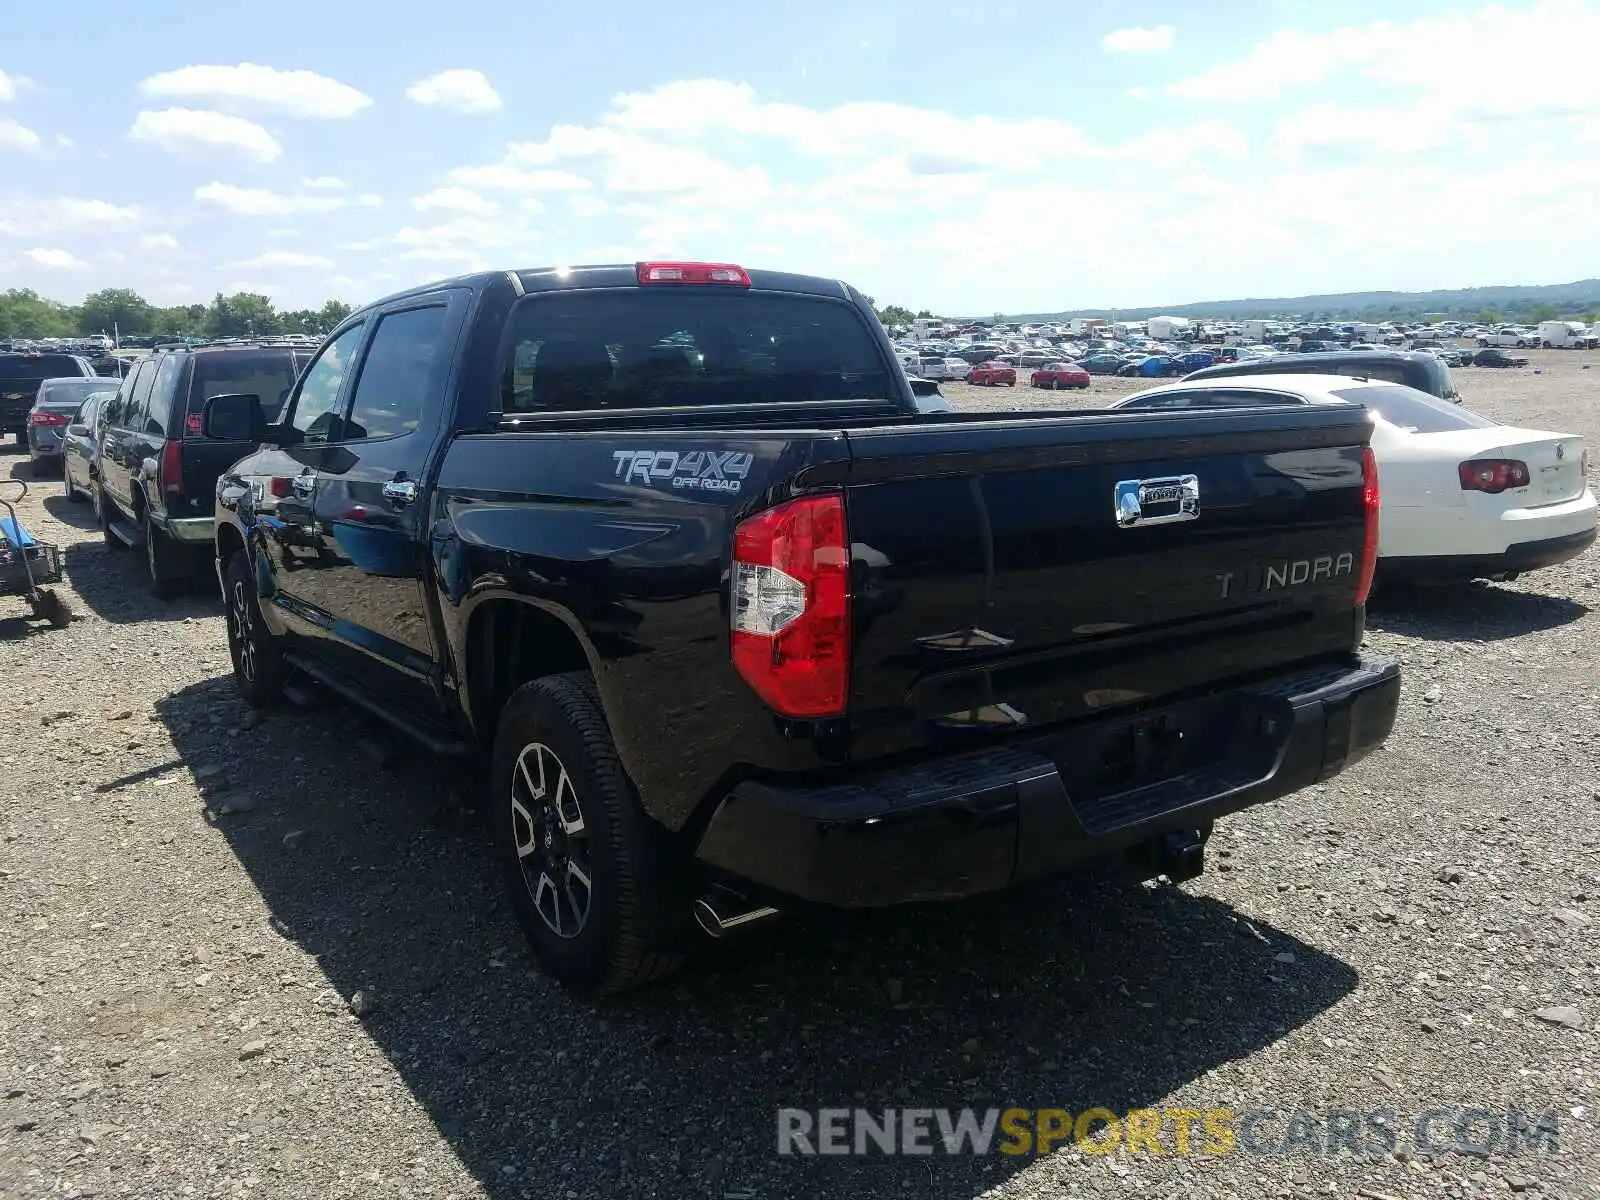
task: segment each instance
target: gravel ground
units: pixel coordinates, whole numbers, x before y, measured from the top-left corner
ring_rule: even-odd
[[[534,973],[449,770],[413,754],[382,766],[361,720],[339,709],[255,718],[233,697],[219,607],[206,592],[166,605],[145,598],[131,557],[105,550],[85,511],[44,482],[23,507],[36,532],[64,544],[79,622],[66,631],[25,630],[19,601],[0,599],[0,652],[10,697],[0,809],[0,1196],[601,1197],[1091,1196],[1600,1197],[1600,969],[1599,561],[1373,611],[1371,645],[1402,658],[1409,676],[1390,746],[1334,782],[1224,822],[1202,880],[1161,890],[1084,877],[945,908],[880,914],[825,930],[785,931],[634,997],[596,1009],[570,1000]],[[1392,1109],[1400,1129],[1433,1105],[1557,1114],[1558,1154],[1100,1156],[1066,1148],[1049,1157],[777,1158],[778,1106],[968,1106]],[[1584,433],[1600,447],[1600,354],[1534,352],[1534,371],[1458,371],[1470,406],[1505,420]],[[1100,380],[1088,395],[946,389],[960,405],[1092,403],[1138,385]],[[12,454],[0,471],[27,478],[26,461]]]

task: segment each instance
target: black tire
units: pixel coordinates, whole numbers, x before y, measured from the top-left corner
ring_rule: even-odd
[[[224,572],[224,601],[227,633],[235,683],[242,698],[254,708],[268,708],[280,702],[288,671],[277,640],[266,627],[262,617],[254,579],[246,554],[241,549],[230,558]]]
[[[78,490],[72,480],[70,472],[63,463],[63,480],[64,498],[71,503],[79,503],[88,497]]]
[[[512,908],[542,967],[565,987],[583,996],[606,996],[661,979],[681,965],[683,956],[663,949],[678,942],[670,933],[675,913],[688,918],[690,900],[666,834],[644,815],[633,787],[619,761],[593,681],[585,673],[538,678],[517,689],[502,711],[493,748],[489,816],[494,850],[501,863]],[[529,803],[550,793],[535,793],[518,767],[530,754],[547,765],[552,758],[570,782],[569,796],[581,821],[581,839],[547,803],[536,818]],[[555,892],[552,872],[562,874],[574,932],[561,934],[544,914],[537,899],[548,885],[558,912],[562,895]],[[577,917],[571,866],[581,847],[589,883],[583,916]],[[561,854],[551,847],[559,839]]]
[[[110,550],[117,552],[125,551],[128,547],[125,542],[114,533],[111,528],[112,518],[110,503],[103,491],[96,490],[96,511],[105,546]]]
[[[147,589],[154,598],[165,600],[174,598],[188,589],[190,560],[186,547],[177,544],[153,525],[146,513],[142,522],[146,572]]]

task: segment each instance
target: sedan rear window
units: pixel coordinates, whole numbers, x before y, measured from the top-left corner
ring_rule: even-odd
[[[1409,432],[1422,433],[1437,433],[1473,429],[1493,428],[1496,423],[1468,411],[1455,404],[1403,385],[1374,385],[1333,391],[1329,394],[1354,403],[1365,405],[1388,423]]]
[[[796,296],[694,289],[626,290],[534,296],[523,301],[512,317],[511,355],[502,380],[502,408],[506,413],[896,398],[900,394],[872,331],[856,310],[842,303]],[[925,364],[943,361],[936,355],[922,357]]]

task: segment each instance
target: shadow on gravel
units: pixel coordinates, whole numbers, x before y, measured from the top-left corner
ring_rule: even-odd
[[[839,923],[831,933],[795,929],[753,941],[644,992],[594,1008],[568,997],[534,971],[474,821],[447,802],[462,770],[415,756],[384,773],[351,748],[362,722],[341,708],[273,714],[244,736],[229,736],[246,713],[229,680],[217,678],[168,697],[159,713],[188,765],[218,764],[235,786],[211,801],[220,814],[239,793],[255,802],[213,819],[271,909],[273,928],[311,953],[342,997],[365,990],[379,1005],[362,1026],[492,1198],[563,1195],[968,1197],[1024,1169],[1032,1159],[972,1156],[779,1159],[775,1152],[779,1106],[1135,1108],[1283,1036],[1338,1003],[1358,982],[1349,966],[1268,926],[1257,934],[1224,903],[1176,889],[1149,890],[1082,878],[950,906],[873,914]],[[309,1020],[353,1021],[342,1009]]]
[[[208,561],[198,561],[188,592],[169,601],[154,600],[147,591],[142,551],[113,551],[98,540],[80,542],[65,546],[62,551],[64,573],[81,605],[108,622],[125,623],[219,616],[222,610],[219,588]]]
[[[89,531],[97,528],[97,520],[92,506],[82,501],[72,502],[62,493],[44,495],[42,503],[45,510],[52,518],[70,527],[83,531]]]
[[[1578,621],[1591,611],[1587,605],[1568,598],[1521,591],[1504,586],[1481,582],[1451,588],[1387,587],[1374,593],[1368,611],[1368,625],[1372,628],[1409,637],[1449,641],[1498,641],[1556,628]]]

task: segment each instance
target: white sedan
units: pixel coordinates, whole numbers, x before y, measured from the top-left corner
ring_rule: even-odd
[[[1380,472],[1380,578],[1435,582],[1515,578],[1521,573],[1565,562],[1583,553],[1596,540],[1597,502],[1587,483],[1588,454],[1581,436],[1500,425],[1449,402],[1403,385],[1336,376],[1264,374],[1171,384],[1142,391],[1112,404],[1112,408],[1234,408],[1294,404],[1362,403],[1373,415],[1372,449]]]

